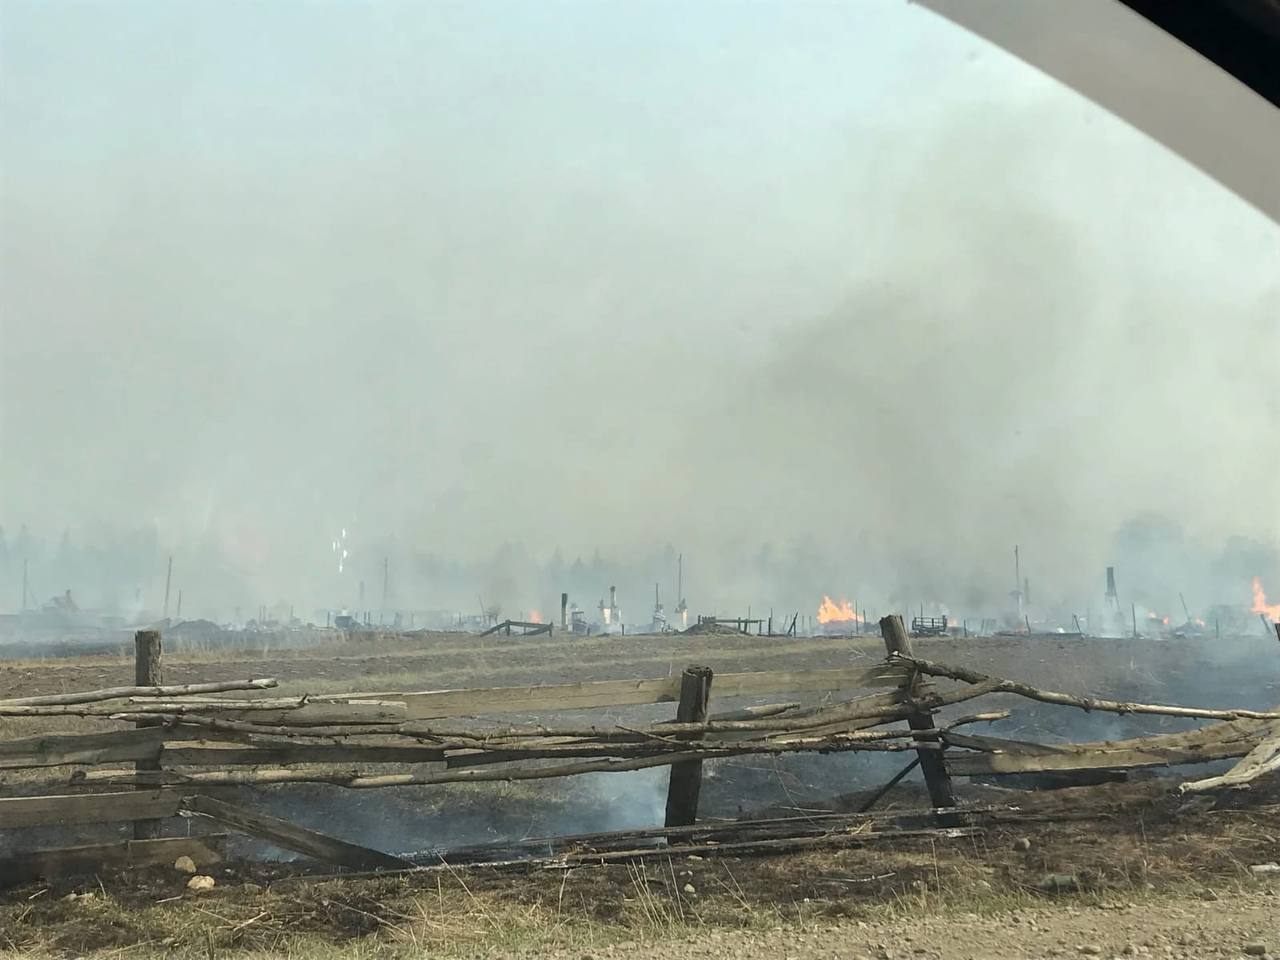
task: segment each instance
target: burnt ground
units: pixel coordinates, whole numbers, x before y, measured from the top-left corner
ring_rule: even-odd
[[[555,953],[665,956],[667,952],[807,956],[1046,956],[1094,945],[1103,952],[1184,956],[1239,955],[1248,939],[1268,936],[1258,917],[1271,917],[1271,941],[1280,941],[1272,876],[1256,877],[1247,867],[1280,859],[1280,791],[1270,787],[1187,805],[1175,796],[1171,780],[1149,775],[1131,782],[1036,793],[960,780],[959,793],[970,803],[1011,803],[1042,820],[991,825],[975,837],[920,839],[770,857],[688,859],[557,870],[452,869],[395,877],[319,879],[295,863],[230,861],[210,871],[219,885],[203,897],[185,893],[185,876],[166,868],[26,885],[0,892],[0,946],[27,955],[311,955]],[[274,655],[169,657],[167,682],[269,675],[295,693],[327,683],[358,689],[412,689],[660,675],[698,661],[726,670],[832,666],[878,655],[878,641],[637,638],[559,642],[444,636]],[[918,653],[1060,689],[1166,702],[1251,706],[1275,703],[1280,653],[1249,640],[1211,650],[1185,643],[1062,641],[1033,644],[1012,637],[918,643]],[[632,816],[651,824],[662,784],[583,785],[580,778],[537,793],[502,786],[375,799],[346,793],[309,822],[345,836],[405,848],[403,819],[426,815],[412,841],[436,843],[442,830],[467,842],[616,826],[616,819],[591,819],[588,812],[642,795]],[[797,764],[710,764],[703,811],[709,816],[851,808],[884,778],[884,768],[841,757],[816,757]],[[0,665],[0,697],[128,683],[132,666],[122,657],[28,662]],[[1021,707],[1005,731],[1075,739],[1132,734],[1142,723]],[[919,785],[906,783],[886,800],[887,809],[919,810],[924,804]],[[36,836],[6,839],[18,848],[100,838]],[[350,811],[363,806],[368,824],[358,830]],[[264,791],[253,798],[258,804],[288,803]],[[318,794],[295,804],[316,815]]]

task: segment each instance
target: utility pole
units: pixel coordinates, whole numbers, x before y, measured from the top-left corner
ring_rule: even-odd
[[[389,569],[389,558],[384,555],[384,577],[380,615],[379,620],[380,624],[383,622],[387,605],[388,597]]]
[[[181,615],[183,593],[181,587],[178,592],[175,619],[180,621]]]
[[[168,619],[170,593],[173,559],[172,555],[169,555],[168,562],[165,591],[164,595],[163,614],[164,619]]]
[[[22,597],[21,602],[21,609],[24,613],[27,609],[28,587],[28,560],[24,557],[23,564]]]
[[[1019,546],[1015,544],[1014,552],[1015,558],[1015,589],[1013,593],[1016,602],[1018,618],[1022,619],[1024,614],[1023,607],[1023,600],[1022,579],[1020,571],[1020,551]]]
[[[683,592],[683,556],[681,552],[678,556],[677,586],[676,593],[677,605],[674,610],[674,614],[679,616],[682,628],[687,627],[687,606]]]

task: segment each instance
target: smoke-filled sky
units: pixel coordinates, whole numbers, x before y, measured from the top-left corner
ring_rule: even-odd
[[[705,572],[763,544],[813,543],[838,560],[848,589],[952,591],[1005,580],[1014,541],[1063,592],[1095,587],[1120,527],[1138,515],[1165,516],[1196,543],[1280,542],[1280,390],[1280,227],[1179,158],[1032,68],[924,10],[896,0],[831,3],[46,3],[2,0],[0,35],[0,267],[0,523],[54,531],[153,525],[168,549],[215,544],[260,597],[324,599],[336,591],[330,541],[345,526],[354,544],[385,539],[465,560],[517,541],[535,555],[650,552],[667,543],[703,561],[705,597],[724,606],[752,599]]]

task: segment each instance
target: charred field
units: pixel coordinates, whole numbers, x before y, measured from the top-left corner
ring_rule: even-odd
[[[1005,915],[1053,905],[1086,908],[1186,896],[1217,901],[1268,888],[1248,867],[1280,859],[1280,792],[1272,785],[1195,801],[1176,796],[1179,769],[1160,769],[1097,785],[1052,789],[1027,778],[957,779],[957,793],[965,804],[1017,807],[1018,822],[992,822],[979,834],[948,839],[924,837],[762,856],[682,856],[606,865],[436,868],[386,876],[346,875],[230,835],[223,862],[205,870],[218,884],[206,895],[187,893],[187,876],[165,866],[14,885],[0,892],[0,948],[29,956],[135,955],[460,955],[629,952],[641,945],[743,930],[807,929],[926,916]],[[196,682],[232,676],[276,677],[286,694],[492,686],[668,676],[693,663],[721,671],[835,667],[882,657],[880,638],[777,638],[737,636],[513,637],[428,633],[377,637],[326,637],[309,649],[166,652],[166,682]],[[525,838],[645,827],[661,823],[666,771],[645,771],[544,781],[347,791],[323,784],[227,789],[227,793],[335,836],[387,850],[418,853]],[[1188,641],[1017,638],[917,639],[917,654],[1056,689],[1124,699],[1202,706],[1264,708],[1280,702],[1280,648],[1259,638]],[[799,816],[856,810],[905,763],[901,756],[817,755],[707,761],[700,816],[708,818]],[[1070,740],[1112,739],[1188,729],[1188,720],[1093,714],[1009,700],[1010,716],[986,727],[1001,736]],[[11,660],[0,671],[0,696],[25,696],[129,683],[134,665],[124,655]],[[125,838],[124,826],[44,829],[0,837],[1,853]],[[876,809],[887,814],[921,811],[929,805],[917,772],[891,791]],[[49,719],[0,719],[4,739],[55,730]],[[619,723],[670,717],[672,704],[611,710]],[[22,779],[15,771],[6,786],[21,791]]]

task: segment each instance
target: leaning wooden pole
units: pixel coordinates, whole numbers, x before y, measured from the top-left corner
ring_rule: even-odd
[[[932,803],[935,808],[954,807],[956,803],[952,784],[941,753],[934,750],[922,750],[918,754],[921,768]],[[900,616],[895,614],[883,617],[878,621],[888,654],[909,657],[913,656],[911,641]],[[922,710],[908,715],[908,724],[913,731],[935,731],[931,713]],[[917,674],[913,673],[905,682],[904,689],[909,697],[914,697],[919,691],[920,682]]]
[[[263,690],[277,687],[277,681],[272,677],[239,681],[209,682],[162,686],[141,687],[137,686],[109,688],[71,693],[43,695],[0,700],[0,708],[16,706],[53,706],[74,705],[140,697],[173,697],[247,690]]]
[[[263,838],[286,849],[353,869],[399,869],[412,868],[413,864],[399,857],[338,839],[288,822],[205,796],[191,796],[182,801],[183,808],[210,818],[247,834]]]
[[[701,782],[702,760],[696,759],[676,762],[671,767],[665,821],[667,827],[692,825],[696,821]],[[676,720],[680,723],[705,723],[713,672],[710,667],[690,666],[683,671]]]
[[[162,641],[160,632],[156,630],[140,630],[135,633],[135,685],[139,687],[160,687],[162,683]],[[161,834],[163,821],[152,819],[134,820],[133,826],[134,840],[158,838]],[[135,762],[135,768],[139,773],[157,771],[162,768],[158,759],[142,759]],[[155,726],[157,721],[140,721],[138,727]]]

